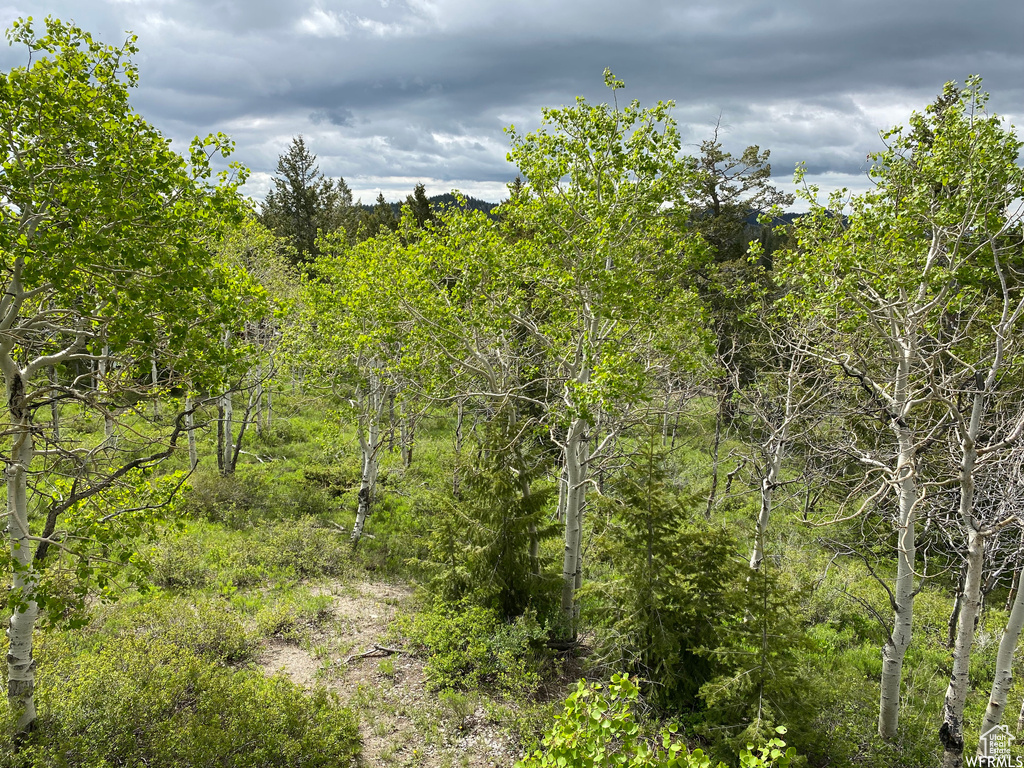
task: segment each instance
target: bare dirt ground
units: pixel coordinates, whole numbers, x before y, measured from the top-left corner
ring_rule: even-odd
[[[519,747],[499,721],[503,705],[474,694],[450,694],[439,696],[427,689],[422,660],[413,657],[400,648],[388,631],[398,611],[412,601],[412,592],[407,586],[383,583],[326,584],[321,593],[332,595],[333,623],[326,629],[300,643],[276,640],[269,644],[259,661],[268,674],[282,672],[298,684],[308,687],[323,685],[332,690],[359,715],[363,747],[361,764],[369,768],[379,766],[421,766],[428,768],[511,766],[520,753]],[[400,652],[373,651],[377,646]]]

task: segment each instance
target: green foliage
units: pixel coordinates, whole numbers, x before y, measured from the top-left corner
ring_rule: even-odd
[[[301,590],[287,593],[273,600],[256,613],[257,631],[260,635],[298,641],[311,629],[321,626],[329,620],[332,615],[330,595],[313,594]]]
[[[558,578],[545,573],[539,556],[530,555],[559,532],[546,511],[553,491],[551,484],[538,482],[546,466],[533,441],[522,437],[509,427],[507,411],[495,414],[485,429],[475,453],[476,466],[458,470],[461,474],[460,497],[457,501],[445,501],[431,535],[431,588],[443,601],[456,602],[468,597],[476,604],[495,609],[508,620],[521,615],[530,607],[545,617],[554,611]]]
[[[699,749],[690,752],[683,741],[676,738],[677,726],[670,725],[657,736],[649,737],[643,732],[635,710],[639,697],[639,689],[629,676],[615,674],[607,686],[580,681],[575,691],[567,698],[563,712],[555,717],[555,723],[544,739],[542,749],[526,756],[515,764],[517,768],[598,768],[627,765],[632,768],[712,768],[712,761]],[[774,736],[757,750],[751,744],[740,754],[741,768],[788,768],[796,751]],[[784,728],[778,728],[780,734],[786,733]],[[716,768],[726,768],[720,762]]]
[[[155,585],[171,588],[200,588],[217,581],[243,587],[268,581],[336,577],[348,572],[351,567],[352,553],[344,534],[333,527],[325,527],[309,517],[296,520],[267,523],[259,530],[231,531],[200,523],[190,524],[183,532],[171,533],[147,555],[147,560]]]
[[[538,655],[533,647],[547,637],[546,630],[538,625],[534,616],[528,613],[510,622],[503,621],[496,612],[476,605],[460,604],[456,605],[439,602],[426,612],[398,617],[397,627],[419,651],[428,655],[425,671],[430,686],[436,690],[473,690],[483,686],[520,697],[532,694],[540,683],[537,667]]]
[[[168,768],[203,768],[330,767],[350,765],[360,750],[356,719],[322,688],[306,693],[282,676],[267,678],[260,670],[233,671],[162,638],[128,636],[88,651],[53,641],[44,652],[45,685],[41,696],[44,713],[35,732],[17,754],[0,741],[0,764],[16,768],[91,768],[95,766],[140,765]],[[7,719],[6,701],[1,701],[0,712]]]
[[[359,220],[360,239],[372,238],[384,231],[397,231],[399,224],[399,218],[392,207],[385,199],[382,192],[377,195],[374,206],[368,211],[362,210]]]
[[[50,547],[40,563],[35,597],[50,623],[82,624],[87,598],[91,595],[114,601],[129,583],[145,590],[150,576],[147,559],[138,552],[157,538],[160,523],[173,517],[179,509],[176,493],[184,477],[179,472],[156,476],[149,470],[134,470],[124,474],[119,482],[69,507],[62,515],[64,535],[76,542],[70,547]],[[55,498],[50,504],[57,506],[78,488],[77,481],[55,475],[49,479],[49,491]],[[23,600],[20,592],[16,590],[4,595],[8,606],[18,605]],[[12,568],[10,552],[0,552],[0,569]]]
[[[316,156],[309,151],[301,135],[294,138],[287,151],[279,157],[273,185],[261,207],[260,217],[263,223],[292,246],[295,260],[298,266],[306,266],[313,262],[319,253],[318,235],[341,230],[346,236],[355,234],[357,210],[352,203],[352,193],[342,177],[335,180],[325,178],[316,164]]]
[[[631,467],[615,479],[603,509],[607,519],[598,542],[601,548],[596,556],[609,567],[607,578],[588,588],[584,605],[598,622],[606,655],[652,683],[652,697],[664,705],[693,707],[700,687],[718,674],[720,667],[714,653],[728,627],[742,623],[747,604],[744,587],[747,570],[737,554],[738,544],[732,533],[704,519],[698,510],[703,500],[676,494],[667,483],[662,455],[651,439],[646,441]]]
[[[236,218],[242,210],[236,191],[247,172],[234,162],[227,171],[214,174],[210,158],[231,153],[232,142],[222,133],[193,141],[186,160],[172,150],[169,141],[130,108],[128,95],[139,79],[132,57],[138,52],[133,36],[121,47],[103,45],[81,29],[48,16],[45,34],[37,35],[30,19],[16,21],[6,36],[31,50],[30,64],[0,74],[0,123],[3,127],[3,171],[0,175],[0,194],[6,202],[0,219],[0,246],[8,275],[16,275],[21,289],[42,291],[30,301],[7,307],[27,321],[42,303],[68,313],[57,333],[22,332],[12,316],[6,321],[23,362],[31,356],[70,348],[73,355],[89,354],[85,346],[105,344],[112,355],[131,354],[160,341],[164,365],[172,362],[176,370],[215,380],[222,374],[211,362],[222,362],[226,352],[211,329],[234,323],[245,302],[258,298],[245,278],[212,262],[207,234],[224,218]]]
[[[226,608],[223,599],[218,597],[161,595],[153,599],[110,607],[94,622],[90,630],[115,642],[135,639],[155,645],[167,645],[183,649],[218,662],[235,663],[254,659],[257,651],[256,639],[235,614]]]
[[[807,661],[815,655],[816,649],[804,630],[799,608],[801,595],[785,586],[766,559],[758,571],[750,574],[745,586],[746,613],[742,621],[728,623],[721,627],[714,646],[702,650],[713,662],[718,674],[700,687],[700,697],[706,706],[698,731],[721,744],[723,754],[734,755],[750,742],[760,742],[771,737],[776,726],[783,725],[789,729],[789,740],[804,754],[830,755],[830,735],[818,732],[819,707],[824,702],[813,686],[815,679],[807,668]]]
[[[545,337],[550,356],[563,362],[557,370],[566,392],[550,406],[569,409],[568,419],[580,415],[593,420],[597,405],[612,411],[616,404],[642,398],[647,377],[642,363],[656,346],[677,357],[690,353],[661,343],[674,334],[639,334],[639,328],[685,326],[698,336],[702,331],[691,293],[678,278],[693,258],[703,258],[703,244],[688,234],[688,209],[683,190],[692,175],[692,164],[679,158],[680,136],[668,101],[644,108],[637,102],[592,105],[580,96],[571,106],[543,109],[541,127],[526,135],[509,126],[511,148],[508,157],[520,170],[527,183],[501,209],[501,219],[510,232],[530,234],[518,240],[510,277],[529,276],[529,297],[532,307],[544,307],[543,315],[531,325]],[[623,85],[607,72],[606,85],[616,93]],[[589,324],[599,320],[610,324],[601,333]]]
[[[279,520],[283,517],[329,516],[337,505],[331,500],[331,493],[317,482],[309,483],[302,473],[280,471],[273,476],[253,465],[240,465],[234,474],[225,476],[209,471],[200,471],[193,475],[183,499],[183,506],[186,513],[214,522],[219,522],[240,530],[250,528],[259,523]]]

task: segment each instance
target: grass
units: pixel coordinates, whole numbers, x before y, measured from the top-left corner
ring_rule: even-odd
[[[522,658],[536,627],[496,628],[479,616],[440,622],[427,601],[413,605],[393,597],[380,598],[380,606],[397,607],[424,631],[410,638],[406,650],[421,654],[414,664],[436,670],[437,681],[475,681],[467,690],[442,683],[436,692],[413,688],[398,657],[365,661],[360,685],[349,684],[358,673],[341,660],[364,649],[353,642],[359,622],[334,610],[334,598],[361,599],[360,583],[424,578],[438,512],[449,495],[454,457],[449,420],[444,413],[421,419],[413,465],[404,469],[398,450],[381,454],[381,487],[365,538],[354,551],[347,540],[354,515],[358,460],[354,433],[310,401],[281,394],[272,430],[251,437],[234,478],[221,478],[215,470],[211,433],[201,437],[201,467],[190,479],[175,520],[163,527],[157,540],[140,539],[137,564],[150,586],[144,593],[125,580],[117,603],[107,603],[90,594],[87,625],[80,629],[46,629],[40,661],[40,697],[46,702],[38,740],[65,738],[72,728],[83,727],[82,701],[75,698],[74,680],[82,671],[71,659],[91,660],[99,668],[149,669],[154,659],[185,670],[213,696],[254,688],[260,655],[272,644],[288,644],[305,652],[318,663],[317,684],[344,692],[344,701],[334,704],[313,691],[267,689],[259,694],[318,706],[329,721],[333,711],[351,710],[365,739],[385,740],[373,757],[380,765],[461,765],[466,735],[485,732],[520,749],[534,747],[558,704],[536,702],[535,687],[562,691],[564,671],[555,663],[522,670],[539,676],[523,688],[492,686],[499,673],[462,666],[469,648],[422,641],[432,629],[441,638],[464,631],[487,636],[471,648],[478,664],[489,658]],[[916,599],[915,642],[907,659],[901,736],[896,747],[878,747],[872,737],[877,704],[881,630],[859,600],[888,615],[887,595],[859,561],[849,559],[831,563],[815,532],[797,524],[797,512],[784,501],[771,529],[770,564],[788,586],[813,584],[792,608],[792,620],[808,630],[813,650],[806,655],[804,674],[816,681],[816,741],[806,752],[812,764],[826,760],[916,766],[934,764],[937,741],[934,732],[948,675],[949,653],[944,647],[949,598],[945,585],[928,583]],[[668,463],[675,492],[706,495],[710,463],[707,445],[710,411],[699,404],[681,429]],[[992,608],[984,614],[982,632],[997,638],[994,643],[980,640],[966,717],[971,725],[980,719],[1002,616]],[[755,494],[735,488],[714,507],[714,517],[743,532],[752,525]],[[132,689],[142,710],[156,693],[122,687],[103,688],[96,677],[94,695],[108,708]],[[615,577],[615,564],[586,558],[585,583]],[[84,441],[102,439],[102,423],[67,421],[67,430]],[[596,504],[586,521],[587,547],[612,520],[599,518]],[[557,536],[542,543],[542,562],[557,562],[562,544]],[[700,724],[701,711],[683,713],[684,724]],[[740,445],[729,437],[720,448],[723,458]],[[1024,695],[1024,680],[1011,692],[1011,707]],[[166,469],[183,468],[184,458],[177,454]],[[733,464],[720,467],[720,489]],[[161,649],[146,659],[144,648]],[[386,643],[400,642],[398,629]],[[887,578],[884,560],[876,570]],[[626,437],[624,450],[639,437]]]

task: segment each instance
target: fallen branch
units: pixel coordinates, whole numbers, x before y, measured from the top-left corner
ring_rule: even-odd
[[[269,457],[265,459],[259,456],[258,454],[242,450],[239,450],[238,453],[251,456],[255,458],[260,463],[266,463],[274,460],[273,458]]]
[[[402,650],[389,648],[374,644],[371,649],[359,654],[353,654],[344,659],[343,663],[347,664],[354,660],[359,659],[373,657],[384,657],[403,653]]]

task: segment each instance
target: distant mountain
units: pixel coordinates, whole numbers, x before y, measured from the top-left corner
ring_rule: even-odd
[[[469,196],[465,196],[464,200],[466,208],[470,210],[479,210],[491,215],[493,210],[499,204],[482,200]],[[431,206],[437,208],[457,205],[457,200],[454,194],[448,193],[428,197]],[[400,216],[403,201],[388,203],[396,216]],[[360,207],[369,213],[374,208],[374,204],[364,204]]]

